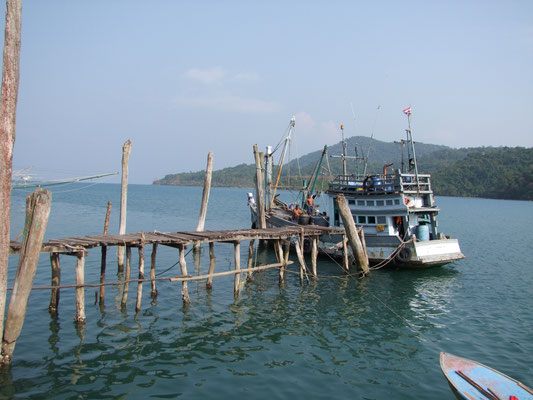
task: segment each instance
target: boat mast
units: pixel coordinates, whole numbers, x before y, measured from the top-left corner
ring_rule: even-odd
[[[407,115],[408,121],[408,129],[406,130],[408,143],[410,144],[411,149],[413,157],[413,161],[415,172],[415,176],[417,187],[417,191],[420,191],[420,189],[418,171],[417,162],[414,144],[414,142],[412,138],[412,132],[410,127],[410,123],[411,107],[406,108],[403,112]],[[410,165],[410,161],[409,159],[409,163]]]
[[[295,116],[293,116],[289,124],[289,129],[287,137],[285,138],[285,142],[280,160],[280,163],[277,176],[275,185],[274,186],[274,191],[272,195],[271,202],[266,204],[268,204],[268,208],[271,208],[275,197],[279,182],[283,166],[285,156],[288,146],[289,148],[291,137],[292,131],[295,125]]]
[[[272,201],[272,146],[266,146],[266,152],[264,157],[265,161],[265,192],[266,196],[265,203],[270,205]]]

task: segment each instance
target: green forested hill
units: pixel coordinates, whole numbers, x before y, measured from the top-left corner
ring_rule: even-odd
[[[533,148],[485,147],[454,149],[447,147],[416,142],[415,146],[420,172],[432,174],[432,184],[435,194],[441,195],[506,199],[533,200]],[[393,162],[393,168],[401,168],[401,149],[399,144],[383,142],[360,136],[347,139],[348,155],[354,156],[357,142],[358,155],[368,157],[367,173],[379,173],[385,164]],[[242,164],[237,166],[213,171],[212,186],[254,187],[255,166],[251,164]],[[300,157],[298,161],[294,160],[284,167],[282,185],[290,185],[297,188],[301,178],[293,178],[301,172],[302,178],[308,178],[320,156],[321,150]],[[171,174],[153,182],[154,184],[191,186],[192,185],[203,185],[204,171]],[[329,157],[323,166],[322,175],[325,181],[342,172],[341,159]],[[351,160],[347,162],[349,172],[363,172],[363,163]],[[343,150],[340,143],[328,148],[328,155],[338,155]],[[289,182],[286,176],[289,172],[293,176]]]
[[[476,149],[462,159],[434,171],[432,177],[434,189],[436,194],[464,197],[480,197],[502,199],[533,200],[533,149],[529,148],[493,148],[483,151]]]

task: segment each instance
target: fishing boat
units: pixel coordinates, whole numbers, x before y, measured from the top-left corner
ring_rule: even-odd
[[[496,370],[477,362],[447,353],[441,351],[440,356],[440,365],[451,389],[457,399],[464,400],[529,400],[533,400],[533,390],[529,388],[520,382]]]
[[[344,195],[357,226],[361,226],[364,232],[368,257],[371,264],[382,266],[389,264],[400,267],[421,268],[443,265],[464,258],[457,239],[448,237],[438,230],[437,216],[440,210],[436,204],[432,189],[430,174],[419,174],[410,124],[410,107],[404,111],[408,118],[408,127],[406,131],[406,140],[402,140],[402,154],[407,151],[407,161],[406,172],[402,171],[403,167],[396,170],[386,170],[393,164],[385,164],[382,173],[369,174],[364,169],[362,174],[348,174],[346,166],[346,143],[342,126],[342,154],[343,172],[328,183],[328,188],[321,201],[321,213],[314,212],[296,221],[292,220],[290,206],[269,197],[268,162],[267,166],[267,226],[275,226],[313,224],[335,227],[344,226],[334,201],[340,194]],[[342,235],[321,236],[319,251],[340,257],[342,253]],[[314,192],[314,183],[310,183],[301,191],[300,202],[304,208],[306,196]],[[327,148],[326,146],[310,181],[315,183]],[[252,212],[252,223],[256,221],[253,196],[249,202]]]

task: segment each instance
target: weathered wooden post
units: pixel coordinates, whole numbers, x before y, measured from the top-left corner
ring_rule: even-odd
[[[215,265],[214,242],[209,242],[209,248],[210,262],[210,266],[208,271],[208,275],[209,275],[213,274]],[[212,276],[209,276],[206,283],[206,288],[208,289],[212,289]]]
[[[132,144],[131,140],[127,140],[123,145],[122,168],[121,191],[120,217],[119,228],[119,234],[123,235],[126,231],[127,203],[128,170],[128,165],[131,148]],[[117,246],[118,266],[118,272],[122,272],[124,268],[124,246]]]
[[[131,275],[131,248],[130,246],[126,246],[126,269],[125,273],[123,290],[122,294],[121,305],[123,307],[126,307],[129,288],[129,282]]]
[[[338,194],[335,200],[335,203],[343,222],[344,227],[349,240],[350,246],[356,259],[358,268],[364,275],[369,274],[369,263],[360,240],[358,232],[349,207],[343,194]]]
[[[185,251],[186,247],[183,245],[179,245],[179,260],[181,271],[182,276],[186,276],[188,275],[185,258]],[[189,304],[190,304],[190,297],[189,297],[187,281],[185,279],[182,283],[182,299],[185,306]]]
[[[343,255],[343,265],[346,272],[349,272],[350,267],[348,250],[347,241],[348,241],[346,235],[342,235]]]
[[[252,268],[253,262],[254,241],[254,239],[251,239],[249,242],[249,247],[248,256],[247,267],[248,269]],[[250,269],[247,273],[247,280],[249,283],[252,279],[252,272]]]
[[[0,342],[4,331],[4,321],[7,290],[7,277],[10,235],[10,209],[13,149],[15,140],[16,111],[19,83],[20,59],[21,29],[21,0],[6,0],[5,34],[4,38],[3,67],[0,106]]]
[[[101,285],[99,291],[99,301],[100,305],[104,305],[105,288],[104,284],[105,282],[106,262],[107,250],[107,246],[101,246],[101,264],[100,281]],[[108,200],[107,208],[104,225],[104,236],[108,236],[109,221],[112,203]]]
[[[141,307],[142,293],[142,288],[144,277],[144,252],[145,236],[143,231],[141,234],[141,243],[138,249],[139,259],[139,270],[138,279],[140,280],[138,283],[137,291],[136,308],[136,312],[140,311]]]
[[[155,271],[156,263],[156,257],[158,244],[154,242],[152,246],[151,261],[150,277],[151,281],[151,297],[153,298],[157,297],[156,280],[155,282],[156,275]]]
[[[211,181],[212,175],[213,155],[212,151],[208,153],[207,162],[206,173],[204,181],[202,200],[199,218],[198,224],[196,230],[198,233],[204,230],[207,208],[210,192]],[[193,248],[197,252],[200,248],[200,243],[196,243]]]
[[[51,206],[51,193],[45,189],[36,189],[35,192],[28,196],[26,200],[26,218],[24,232],[24,238],[22,244],[18,267],[15,279],[13,292],[11,296],[6,318],[5,327],[2,343],[1,360],[3,364],[10,364],[16,342],[20,334],[24,321],[26,309],[38,263]]]
[[[312,274],[315,279],[317,278],[317,267],[318,247],[318,239],[316,236],[312,238],[311,256],[312,264]]]
[[[366,258],[368,259],[367,249],[366,246],[366,242],[363,227],[359,227],[358,230],[359,236],[362,244],[363,250],[365,257]]]
[[[256,167],[256,189],[257,205],[256,203],[257,211],[257,218],[256,227],[260,229],[266,229],[265,208],[263,185],[262,166],[262,160],[259,153],[257,143],[253,147],[254,154]]]
[[[276,254],[278,261],[281,265],[279,271],[279,282],[280,286],[284,281],[285,273],[284,267],[283,269],[284,258],[283,249],[280,240],[275,240],[274,243]]]
[[[76,314],[74,320],[79,323],[85,323],[86,319],[85,310],[84,283],[84,277],[85,255],[85,251],[81,251],[77,253],[77,262],[75,271],[76,275]]]
[[[51,286],[60,286],[61,278],[61,273],[60,264],[59,253],[50,253],[51,269]],[[51,291],[51,297],[49,307],[49,313],[57,313],[60,296],[60,288],[53,288]]]
[[[236,271],[240,271],[240,242],[235,240],[234,245],[234,253],[235,269]],[[238,298],[240,287],[240,272],[239,272],[235,274],[234,281],[234,296]]]

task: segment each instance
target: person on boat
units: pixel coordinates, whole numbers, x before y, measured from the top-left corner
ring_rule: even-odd
[[[313,215],[315,208],[314,199],[318,194],[318,193],[313,196],[310,192],[307,196],[306,203],[306,210],[309,215]]]
[[[297,204],[293,210],[292,211],[292,215],[293,221],[298,222],[299,218],[303,211],[301,210],[299,205]]]

